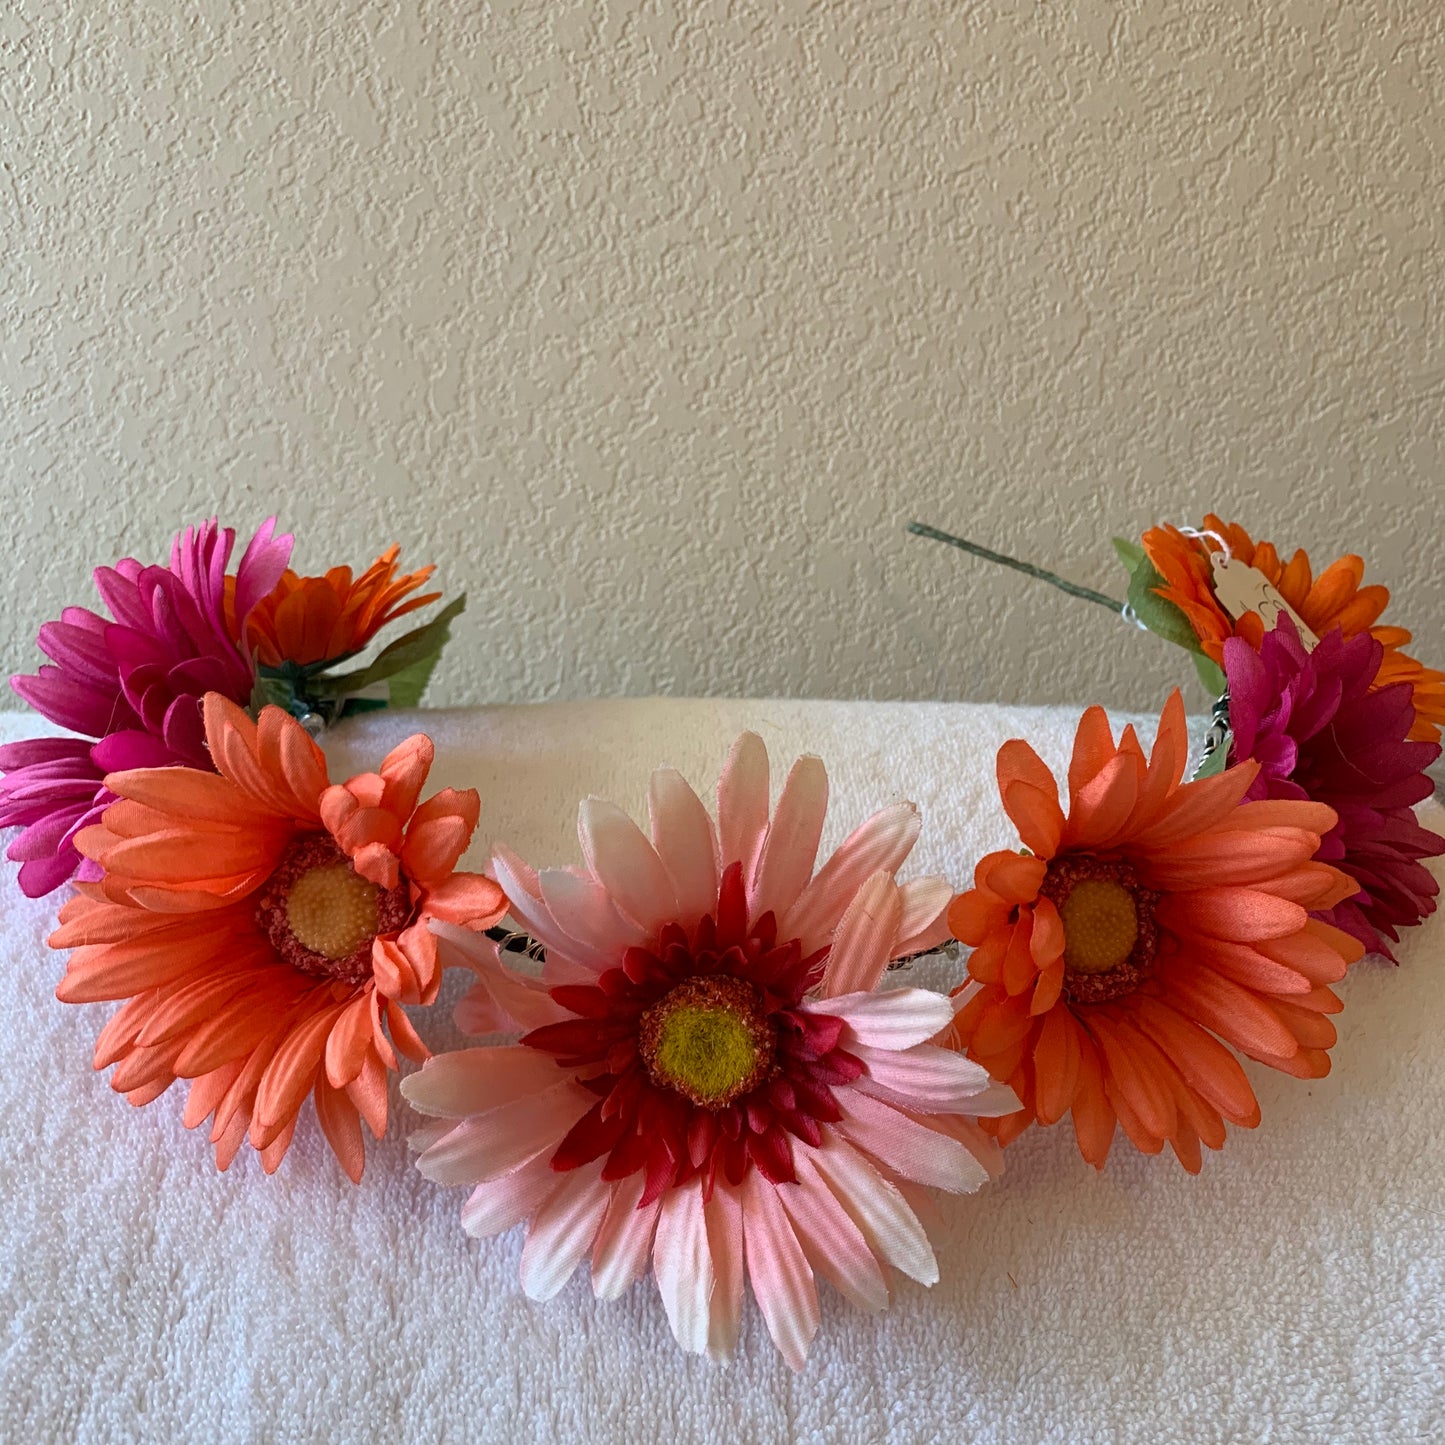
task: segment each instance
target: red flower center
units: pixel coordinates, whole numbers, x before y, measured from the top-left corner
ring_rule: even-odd
[[[772,913],[749,922],[739,864],[724,872],[717,909],[690,933],[675,923],[664,926],[655,948],[632,948],[593,985],[563,985],[551,990],[553,999],[578,1017],[534,1030],[520,1042],[550,1053],[599,1099],[557,1147],[551,1167],[562,1172],[606,1155],[602,1178],[615,1181],[642,1170],[646,1176],[641,1204],[649,1204],[667,1189],[700,1175],[709,1196],[718,1172],[737,1185],[752,1166],[775,1184],[793,1180],[792,1138],[817,1146],[822,1142],[821,1125],[842,1118],[833,1091],[863,1073],[863,1063],[840,1047],[842,1019],[798,1007],[820,978],[827,948],[805,958],[797,940],[778,942]]]
[[[354,985],[372,976],[372,944],[377,936],[398,930],[407,924],[412,909],[406,880],[387,890],[360,876],[328,835],[310,834],[294,839],[257,896],[255,919],[280,956],[303,973]]]
[[[1063,991],[1073,1004],[1102,1003],[1134,991],[1152,971],[1158,950],[1158,933],[1153,914],[1159,895],[1141,887],[1132,868],[1125,861],[1088,855],[1067,855],[1050,861],[1040,893],[1056,904],[1065,934]]]

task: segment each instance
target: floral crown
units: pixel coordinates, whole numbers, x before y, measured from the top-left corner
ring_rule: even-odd
[[[520,1283],[531,1298],[550,1298],[585,1264],[598,1297],[616,1298],[651,1270],[676,1341],[688,1351],[731,1354],[749,1289],[779,1351],[800,1370],[819,1325],[818,1279],[869,1311],[887,1306],[896,1274],[930,1285],[940,1268],[924,1227],[930,1192],[973,1193],[1003,1170],[1007,1145],[1031,1127],[1069,1122],[1082,1158],[1102,1169],[1118,1135],[1146,1155],[1169,1149],[1188,1172],[1261,1114],[1241,1057],[1306,1080],[1328,1073],[1346,972],[1367,953],[1391,961],[1400,936],[1434,910],[1438,885],[1423,861],[1445,853],[1445,841],[1417,821],[1445,718],[1445,676],[1409,656],[1410,634],[1382,620],[1390,596],[1349,556],[1320,571],[1212,515],[1198,529],[1162,526],[1115,545],[1130,577],[1123,602],[927,526],[910,528],[1103,605],[1189,652],[1214,705],[1202,752],[1191,747],[1181,693],[1167,699],[1149,747],[1094,706],[1081,715],[1064,787],[1024,739],[999,750],[998,793],[1019,845],[979,859],[970,889],[902,873],[923,825],[911,802],[883,807],[819,862],[829,783],[818,758],[794,762],[775,802],[766,747],[746,732],[726,759],[711,804],[671,768],[651,775],[647,827],[594,797],[578,811],[583,867],[534,867],[498,843],[484,872],[460,871],[482,803],[475,789],[425,791],[434,747],[417,733],[361,775],[333,782],[316,737],[340,717],[420,702],[463,597],[361,661],[383,629],[442,595],[423,591],[432,567],[399,576],[394,546],[357,577],[344,565],[306,578],[289,569],[292,539],[263,524],[231,570],[237,535],[211,522],[177,536],[167,566],[123,560],[94,574],[107,615],[76,607],[39,629],[47,663],[11,686],[66,734],[0,746],[0,819],[26,895],[64,895],[51,945],[70,952],[58,999],[120,1004],[95,1041],[95,1067],[135,1106],[186,1082],[185,1125],[205,1126],[222,1171],[246,1145],[274,1172],[308,1106],[349,1179],[363,1180],[365,1128],[380,1138],[392,1107],[391,1072],[415,1116],[416,1168],[439,1187],[467,1187],[460,1224],[478,1238],[525,1226]],[[476,1046],[432,1056],[412,1014],[435,1003],[445,968],[469,971],[454,1021]],[[894,972],[924,954],[955,961],[952,993],[898,983]]]

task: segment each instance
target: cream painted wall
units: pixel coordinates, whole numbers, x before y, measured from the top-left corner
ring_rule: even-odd
[[[1426,657],[1445,660],[1443,531],[1445,12],[1436,0],[984,4],[385,1],[21,0],[0,12],[0,478],[10,562],[0,580],[0,662],[30,668],[35,627],[66,604],[90,602],[89,567],[124,552],[159,560],[176,525],[214,510],[247,527],[273,509],[297,532],[303,567],[364,561],[394,538],[473,597],[436,702],[647,692],[1089,700],[1144,708],[1189,672],[1180,656],[1093,609],[901,533],[918,516],[1117,591],[1108,535],[1217,508],[1321,555],[1364,551]]]

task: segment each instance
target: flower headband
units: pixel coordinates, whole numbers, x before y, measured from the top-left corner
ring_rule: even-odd
[[[1003,1167],[1003,1148],[1031,1125],[1069,1120],[1083,1158],[1101,1168],[1118,1133],[1147,1154],[1169,1148],[1189,1171],[1260,1113],[1240,1056],[1308,1080],[1327,1072],[1346,969],[1434,910],[1437,884],[1422,863],[1445,845],[1416,821],[1445,712],[1445,679],[1402,652],[1410,635],[1379,621],[1389,596],[1349,557],[1320,574],[1211,516],[1198,531],[1160,527],[1118,548],[1131,576],[1124,604],[942,533],[916,528],[1113,608],[1188,650],[1218,701],[1205,761],[1193,766],[1180,694],[1168,701],[1149,751],[1092,707],[1081,717],[1065,789],[1022,739],[999,751],[999,797],[1021,847],[982,858],[962,895],[941,879],[899,879],[922,824],[911,803],[885,807],[818,865],[828,780],[817,758],[796,762],[774,807],[764,745],[746,733],[727,760],[711,809],[674,770],[652,775],[646,830],[614,806],[589,798],[578,815],[583,868],[532,868],[499,843],[485,875],[456,871],[480,816],[475,790],[423,793],[434,750],[417,734],[363,774],[333,783],[313,735],[349,711],[418,701],[461,599],[366,662],[355,661],[386,623],[439,597],[414,596],[432,569],[397,578],[395,547],[356,580],[345,567],[305,579],[286,569],[291,544],[267,522],[228,573],[235,534],[211,524],[178,537],[169,568],[124,561],[95,575],[111,619],[73,607],[40,631],[51,665],[13,683],[23,698],[73,734],[0,748],[0,823],[21,828],[8,849],[32,897],[73,882],[51,944],[71,951],[60,999],[121,1004],[96,1041],[95,1065],[137,1106],[187,1081],[186,1125],[206,1124],[221,1169],[248,1143],[274,1171],[308,1107],[352,1180],[363,1174],[362,1123],[380,1135],[400,1054],[422,1065],[402,1078],[421,1172],[441,1187],[467,1186],[461,1226],[478,1237],[525,1225],[522,1288],[547,1299],[584,1263],[599,1297],[615,1298],[650,1270],[680,1346],[725,1357],[737,1342],[746,1283],[780,1352],[799,1369],[819,1324],[818,1278],[868,1310],[887,1305],[895,1273],[931,1284],[939,1269],[922,1224],[928,1192],[972,1193]],[[433,1058],[404,1008],[431,1004],[450,965],[474,979],[455,1016],[477,1045]],[[890,970],[952,937],[969,946],[952,997],[884,980]]]

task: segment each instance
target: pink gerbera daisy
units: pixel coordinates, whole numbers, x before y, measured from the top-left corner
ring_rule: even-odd
[[[175,537],[169,566],[146,566],[130,558],[94,571],[95,585],[114,620],[74,606],[40,628],[38,646],[52,660],[35,674],[12,676],[11,687],[46,719],[83,736],[27,740],[0,747],[0,826],[21,826],[6,855],[21,863],[18,882],[27,896],[41,896],[60,886],[84,865],[74,843],[79,831],[98,821],[115,796],[103,786],[106,773],[178,765],[214,770],[205,744],[201,698],[213,691],[239,704],[249,703],[255,675],[253,663],[231,636],[226,613],[226,569],[237,535],[213,520]],[[291,536],[275,537],[273,517],[263,524],[245,550],[233,582],[235,612],[244,619],[280,579],[290,554]]]
[[[1000,1168],[999,1152],[974,1119],[1014,1111],[1018,1100],[977,1065],[929,1042],[953,1022],[949,1000],[916,987],[874,993],[889,961],[939,945],[947,936],[948,885],[941,879],[894,881],[921,828],[912,803],[889,806],[858,828],[814,875],[827,798],[826,772],[815,757],[795,764],[770,823],[768,758],[760,738],[746,733],[733,750],[718,789],[718,824],[675,770],[654,773],[650,796],[651,840],[617,807],[589,798],[579,812],[586,871],[533,871],[504,848],[492,860],[516,921],[548,951],[541,981],[505,969],[492,945],[469,943],[480,981],[458,1015],[472,1031],[530,1027],[518,1043],[459,1051],[433,1060],[402,1084],[414,1107],[450,1122],[424,1130],[420,1170],[435,1182],[474,1187],[461,1215],[466,1230],[482,1237],[527,1222],[521,1281],[532,1298],[551,1298],[589,1255],[595,1294],[615,1298],[652,1266],[671,1326],[683,1349],[727,1356],[737,1340],[746,1277],[777,1347],[799,1369],[819,1322],[815,1272],[865,1309],[887,1305],[890,1267],[928,1285],[938,1277],[933,1253],[913,1208],[919,1184],[969,1193]],[[466,937],[439,927],[460,948]]]
[[[1377,684],[1385,649],[1367,632],[1345,638],[1338,627],[1327,634],[1311,652],[1306,650],[1292,621],[1285,615],[1255,649],[1239,638],[1223,642],[1232,738],[1230,760],[1255,759],[1262,765],[1248,798],[1307,799],[1333,808],[1338,820],[1324,837],[1317,857],[1340,868],[1358,883],[1359,891],[1320,916],[1360,941],[1368,951],[1396,960],[1390,944],[1436,909],[1439,885],[1423,861],[1445,853],[1445,839],[1420,825],[1413,808],[1435,791],[1426,769],[1440,757],[1440,743],[1412,739],[1416,721],[1414,696],[1408,683]]]

